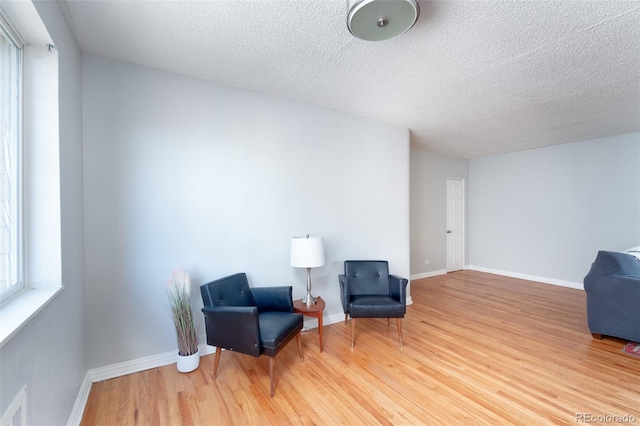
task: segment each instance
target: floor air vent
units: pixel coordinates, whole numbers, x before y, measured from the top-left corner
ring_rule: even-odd
[[[15,398],[12,403],[4,414],[3,414],[0,426],[26,426],[26,396],[27,390],[26,385],[19,393]]]

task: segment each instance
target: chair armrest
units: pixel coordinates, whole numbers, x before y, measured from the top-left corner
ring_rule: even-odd
[[[277,287],[257,287],[251,289],[257,306],[260,313],[277,311],[284,312],[293,312],[292,286],[279,286]]]
[[[207,340],[206,344],[258,357],[261,353],[258,314],[258,308],[254,306],[209,306],[201,308],[205,318],[205,323]]]
[[[390,291],[391,297],[401,302],[406,308],[406,287],[408,283],[407,279],[394,275],[389,275],[389,279]]]
[[[348,278],[343,274],[339,275],[340,293],[340,297],[344,312],[346,314],[348,313],[348,309],[347,309],[350,297],[349,282]]]

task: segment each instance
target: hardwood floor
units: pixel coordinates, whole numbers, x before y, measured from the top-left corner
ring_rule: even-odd
[[[586,324],[586,299],[583,291],[471,271],[462,271],[442,276],[413,281],[411,287],[413,301],[403,322],[403,348],[399,347],[395,323],[377,319],[358,319],[355,347],[350,349],[350,325],[342,322],[324,327],[324,353],[319,352],[316,330],[302,336],[305,362],[300,364],[295,341],[288,345],[277,357],[276,391],[274,398],[269,398],[269,363],[267,357],[256,358],[231,352],[222,353],[217,380],[211,381],[214,355],[202,356],[200,369],[183,375],[171,365],[93,384],[83,419],[83,425],[144,424],[158,425],[329,424],[351,425],[374,424],[559,424],[584,423],[588,415],[631,415],[640,425],[640,359],[620,353],[626,341],[610,338],[599,341],[592,338]]]

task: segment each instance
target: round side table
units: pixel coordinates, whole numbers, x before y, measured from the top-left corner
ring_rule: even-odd
[[[323,350],[323,310],[325,309],[326,305],[325,301],[320,297],[316,297],[316,304],[308,306],[301,300],[296,300],[293,302],[294,312],[299,313],[305,316],[316,318],[318,321],[319,338],[319,342],[320,352],[324,351]]]

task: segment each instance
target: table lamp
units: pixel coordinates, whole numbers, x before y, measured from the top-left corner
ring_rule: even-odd
[[[291,237],[291,252],[290,263],[292,267],[307,268],[307,293],[305,297],[300,300],[308,306],[316,304],[315,298],[311,294],[311,287],[310,270],[311,268],[323,266],[325,262],[322,237],[311,237],[308,234],[304,237]]]

